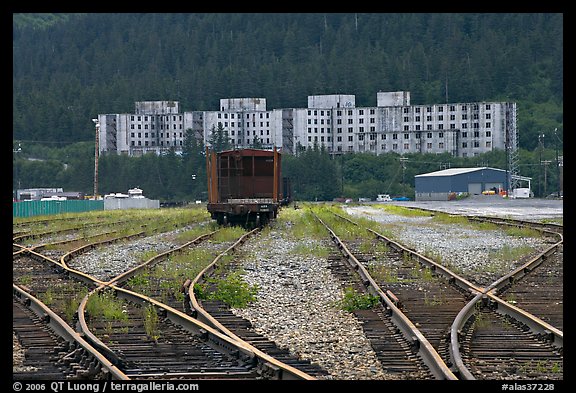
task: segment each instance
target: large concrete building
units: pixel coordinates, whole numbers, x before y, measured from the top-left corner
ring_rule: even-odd
[[[378,154],[393,152],[400,154],[413,153],[448,153],[460,157],[468,157],[498,149],[517,150],[516,104],[505,102],[484,102],[410,105],[410,92],[377,92],[377,105],[373,107],[356,107],[355,96],[342,94],[309,96],[307,108],[267,109],[265,98],[235,98],[221,99],[219,108],[215,111],[180,112],[179,103],[175,101],[150,101],[136,102],[134,114],[99,114],[98,119],[100,153],[113,152],[121,154],[138,155],[148,152],[160,153],[172,148],[178,152],[182,150],[186,130],[191,129],[196,137],[209,144],[213,131],[220,128],[226,131],[233,147],[252,147],[256,141],[265,148],[277,147],[290,155],[314,145],[323,146],[332,154],[351,152],[367,152]]]

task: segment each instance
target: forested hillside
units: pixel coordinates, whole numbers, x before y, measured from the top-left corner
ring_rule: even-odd
[[[411,104],[432,104],[448,102],[517,101],[521,157],[531,157],[521,167],[521,175],[542,177],[540,159],[554,159],[555,148],[562,148],[563,122],[563,15],[534,13],[445,14],[425,13],[403,14],[369,13],[219,13],[213,14],[131,13],[103,14],[13,14],[13,140],[24,147],[14,158],[14,187],[58,186],[90,193],[93,167],[94,126],[91,119],[102,113],[132,113],[135,100],[178,100],[182,111],[217,110],[221,98],[266,97],[268,109],[306,106],[308,95],[333,94],[355,94],[357,106],[375,106],[377,91],[411,91]],[[312,184],[297,169],[303,163],[286,159],[287,172],[300,173],[300,194],[307,198],[331,198],[340,194],[361,195],[366,190],[396,189],[398,193],[408,193],[416,170],[436,170],[441,166],[435,158],[412,158],[401,180],[398,157],[356,158],[324,163],[311,151],[308,158],[326,164],[334,175],[326,185]],[[175,157],[144,157],[137,159],[102,157],[101,186],[111,193],[145,182],[151,197],[177,198],[196,197],[205,187],[201,179],[202,165],[191,152],[183,161]],[[361,172],[369,169],[379,162],[381,174]],[[192,173],[201,175],[195,185],[188,184]],[[554,171],[550,171],[546,180],[554,184]],[[498,163],[504,165],[505,159],[496,153]],[[169,171],[182,164],[180,174]],[[537,135],[546,134],[543,147]],[[414,163],[428,161],[429,168]],[[141,173],[155,173],[155,180]],[[30,161],[25,158],[41,158],[45,161]],[[480,156],[475,164],[487,163]]]

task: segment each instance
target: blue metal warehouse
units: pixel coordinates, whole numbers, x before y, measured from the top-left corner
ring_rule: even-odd
[[[507,171],[501,169],[485,167],[477,167],[473,168],[454,168],[432,172],[415,176],[415,200],[448,200],[458,193],[480,194],[484,191],[506,189],[507,179]],[[520,180],[529,180],[529,178],[514,176]]]

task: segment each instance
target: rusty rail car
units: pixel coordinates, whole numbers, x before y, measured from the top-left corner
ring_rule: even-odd
[[[281,154],[278,150],[246,149],[229,150],[218,152],[206,148],[206,156],[208,191],[208,199],[207,210],[219,225],[261,226],[266,224],[277,216],[280,206],[290,203],[290,194],[289,179],[282,178],[281,163]]]

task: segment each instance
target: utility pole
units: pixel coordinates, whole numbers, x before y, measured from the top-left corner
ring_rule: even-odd
[[[540,197],[542,197],[542,162],[543,164],[542,157],[542,153],[544,146],[544,139],[545,135],[543,133],[538,135],[539,145],[539,150],[540,170],[540,174],[539,179],[540,177],[539,185],[539,189],[538,189]]]
[[[14,166],[16,170],[16,178],[18,182],[18,187],[16,191],[16,195],[15,196],[17,200],[18,198],[18,190],[19,190],[21,186],[18,171],[19,164],[15,162],[14,165]],[[21,145],[22,144],[18,143],[18,146],[15,150],[13,147],[13,153],[16,154],[21,153],[22,150]]]
[[[92,119],[95,125],[95,155],[94,178],[94,187],[93,196],[94,200],[97,200],[98,190],[98,168],[99,146],[99,133],[100,127],[99,120],[97,119]]]
[[[544,166],[544,197],[548,196],[547,195],[547,166],[553,161],[547,160],[541,161],[541,162]]]
[[[406,157],[400,157],[400,159],[402,167],[402,183],[403,185],[405,181],[405,177],[406,161],[409,159]]]
[[[561,186],[560,168],[559,157],[559,153],[558,146],[559,138],[557,134],[557,128],[555,128],[554,131],[555,140],[556,160],[557,180],[558,189],[557,193],[557,197],[560,198]]]

